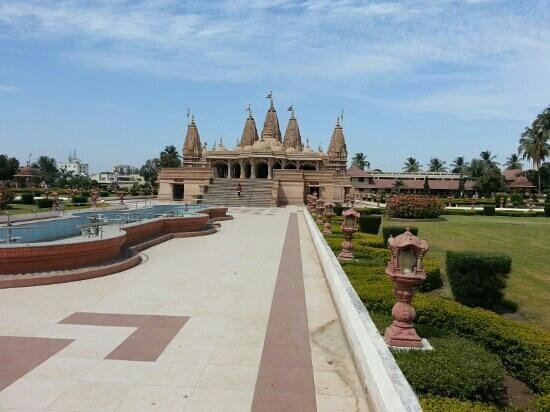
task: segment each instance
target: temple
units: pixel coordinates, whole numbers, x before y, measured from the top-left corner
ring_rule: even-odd
[[[159,200],[183,200],[195,203],[208,202],[212,204],[229,203],[238,204],[235,199],[223,200],[223,196],[213,196],[214,192],[223,192],[228,198],[231,186],[240,182],[249,198],[271,189],[271,197],[268,203],[264,194],[266,205],[303,204],[306,195],[316,191],[322,199],[329,201],[342,201],[351,188],[351,180],[346,176],[347,162],[347,151],[343,127],[338,117],[326,153],[320,147],[316,150],[311,148],[307,139],[304,144],[293,106],[289,108],[290,116],[283,136],[271,93],[269,94],[269,105],[260,135],[258,132],[255,119],[249,106],[242,133],[234,149],[227,148],[221,139],[210,148],[202,144],[198,128],[193,116],[188,126],[183,148],[183,166],[179,168],[163,168],[159,176]]]

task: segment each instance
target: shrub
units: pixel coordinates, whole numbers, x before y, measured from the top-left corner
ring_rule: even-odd
[[[496,355],[489,353],[483,348],[464,338],[458,337],[435,338],[429,340],[435,350],[431,351],[394,351],[394,356],[399,366],[416,393],[438,396],[457,398],[463,400],[484,401],[494,403],[502,403],[505,398],[506,390],[504,384],[504,370],[500,361]]]
[[[374,234],[378,234],[382,219],[382,215],[362,215],[359,219],[359,223],[360,231],[364,233]]]
[[[474,252],[461,252],[447,251],[446,258],[446,265],[451,289],[456,300],[467,306],[474,307],[478,306],[488,309],[493,309],[502,301],[505,284],[505,276],[511,271],[511,258],[505,255],[485,254]]]
[[[440,267],[440,262],[433,260],[424,258],[424,268],[426,275],[426,279],[417,289],[422,292],[426,292],[434,290],[439,288],[443,286],[443,284]]]
[[[417,195],[398,195],[389,199],[386,205],[387,214],[391,217],[409,219],[419,219],[436,218],[440,216],[444,209],[443,201],[436,197]]]
[[[88,203],[88,197],[81,195],[79,196],[73,196],[71,201],[72,201],[73,204],[83,204]]]
[[[535,397],[535,411],[540,412],[545,412],[550,411],[550,394],[546,395],[540,395]]]
[[[51,208],[53,205],[53,201],[52,199],[40,198],[41,199],[36,199],[35,203],[37,207],[41,209],[44,208]]]
[[[405,232],[408,228],[411,233],[416,236],[418,235],[418,229],[417,227],[403,226],[384,226],[382,229],[383,234],[384,242],[387,245],[388,238],[391,236],[395,237]]]
[[[33,193],[22,193],[21,196],[21,203],[26,205],[30,205],[34,204],[34,197]]]
[[[361,214],[362,216],[364,215],[383,214],[383,209],[379,208],[356,208],[355,210]]]
[[[523,198],[520,194],[516,193],[512,193],[510,197],[510,199],[514,207],[517,207],[523,204]]]
[[[340,216],[342,215],[343,207],[341,203],[336,203],[334,207],[334,212],[336,216]]]
[[[100,197],[109,197],[110,195],[110,193],[106,191],[101,191],[100,193]]]
[[[546,198],[544,204],[544,214],[546,217],[550,217],[550,193],[547,193]]]
[[[484,205],[483,210],[484,215],[489,216],[494,216],[496,211],[495,208],[496,210],[495,206],[485,206]]]
[[[497,412],[498,410],[495,406],[484,404],[484,403],[468,401],[462,401],[457,399],[441,397],[426,396],[419,399],[424,412],[493,412]]]

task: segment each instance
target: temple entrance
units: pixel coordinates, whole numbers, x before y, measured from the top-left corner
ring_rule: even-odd
[[[233,177],[236,178],[240,178],[241,176],[241,167],[239,163],[236,163],[233,168]]]
[[[303,170],[316,170],[316,165],[311,163],[306,163],[301,165],[300,164],[300,169]]]
[[[179,201],[183,200],[184,196],[184,185],[182,184],[174,184],[173,187],[173,200]]]
[[[260,163],[257,165],[256,176],[258,178],[267,179],[269,174],[268,165],[267,163]]]
[[[222,178],[227,178],[228,176],[228,165],[225,163],[216,163],[214,166],[214,171],[215,177]]]
[[[244,167],[244,177],[248,179],[249,178],[251,177],[251,164],[248,162],[247,162]]]

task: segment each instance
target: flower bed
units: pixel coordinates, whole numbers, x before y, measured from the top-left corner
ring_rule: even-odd
[[[417,195],[401,195],[397,196],[394,196],[387,201],[386,208],[387,214],[392,218],[415,219],[432,219],[437,218],[444,212],[444,204],[442,200],[436,197]]]

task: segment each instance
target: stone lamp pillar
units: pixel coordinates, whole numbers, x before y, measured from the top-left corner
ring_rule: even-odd
[[[120,201],[120,204],[123,205],[124,205],[124,201],[125,193],[123,191],[119,191],[121,192],[118,192],[118,197]]]
[[[52,207],[54,210],[58,210],[59,208],[59,196],[58,192],[55,192],[55,191],[51,193],[52,201]]]
[[[319,224],[323,224],[324,203],[324,201],[320,199],[319,198],[316,202],[317,219],[316,222],[319,226]]]
[[[328,235],[332,234],[332,230],[331,229],[332,225],[331,220],[332,220],[332,216],[334,216],[334,204],[331,202],[329,202],[325,204],[324,215],[324,226],[323,233],[324,235]]]
[[[397,301],[392,310],[393,323],[385,331],[384,338],[388,345],[407,348],[422,348],[422,340],[418,335],[414,327],[414,321],[417,315],[411,303],[415,292],[415,288],[427,278],[423,266],[423,259],[429,248],[428,243],[414,235],[408,230],[395,238],[391,237],[387,240],[391,256],[386,269],[386,273],[394,283],[393,291]]]
[[[353,251],[352,253],[353,247],[352,243],[353,233],[357,232],[358,228],[358,221],[360,214],[353,209],[348,209],[342,213],[343,221],[341,227],[342,231],[344,235],[344,240],[342,243],[342,249],[337,258],[342,262],[349,262],[354,260]]]
[[[95,207],[97,206],[97,202],[99,198],[99,195],[100,193],[98,189],[92,189],[91,194],[91,200],[94,208]]]

